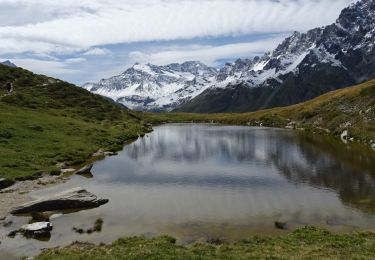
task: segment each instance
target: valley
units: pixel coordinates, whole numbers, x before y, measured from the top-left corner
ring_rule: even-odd
[[[375,259],[375,0],[305,1],[294,0],[276,1],[152,1],[72,1],[52,3],[36,0],[32,4],[21,1],[0,4],[6,19],[0,22],[0,215],[0,259],[70,260],[93,259]]]

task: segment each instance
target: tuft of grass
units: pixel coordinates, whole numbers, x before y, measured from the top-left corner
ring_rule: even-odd
[[[109,245],[101,245],[97,246],[88,244],[76,243],[64,248],[50,249],[45,251],[35,258],[36,260],[95,259],[206,259],[373,259],[375,256],[375,233],[369,232],[363,233],[341,234],[333,234],[323,229],[308,226],[296,230],[290,234],[277,237],[254,237],[234,243],[223,242],[215,244],[201,243],[186,247],[184,246],[176,245],[176,240],[168,235],[150,239],[139,237],[122,238]]]

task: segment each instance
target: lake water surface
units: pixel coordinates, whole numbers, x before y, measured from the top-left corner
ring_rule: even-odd
[[[118,155],[110,157],[96,163],[92,172],[94,177],[90,179],[80,176],[73,176],[67,183],[32,193],[32,197],[39,198],[79,186],[99,196],[109,199],[109,203],[98,208],[66,214],[51,221],[54,227],[50,241],[26,239],[19,235],[12,239],[8,238],[2,239],[0,250],[3,254],[30,255],[36,254],[41,248],[67,245],[76,240],[98,243],[103,242],[108,243],[122,236],[144,235],[149,236],[168,234],[176,237],[181,244],[215,238],[232,241],[248,237],[255,234],[274,234],[286,232],[274,228],[274,221],[287,221],[290,230],[303,225],[316,225],[336,231],[348,231],[375,228],[375,159],[372,152],[351,147],[320,137],[307,137],[288,130],[231,126],[183,124],[157,126],[154,132],[128,145]],[[81,235],[74,232],[71,227],[90,228],[98,217],[104,220],[102,232]],[[29,217],[13,217],[14,225],[0,230],[3,234],[28,222]]]

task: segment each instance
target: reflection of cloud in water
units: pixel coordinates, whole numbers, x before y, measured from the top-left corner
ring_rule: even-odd
[[[317,141],[311,138],[307,139],[297,136],[294,132],[274,129],[224,126],[190,125],[169,125],[159,127],[148,137],[143,138],[127,146],[119,156],[110,158],[97,165],[96,169],[100,174],[98,181],[105,179],[106,182],[145,185],[175,185],[203,187],[224,187],[234,189],[258,189],[283,190],[288,193],[292,186],[301,184],[318,188],[329,189],[337,193],[344,202],[369,200],[371,205],[375,192],[375,179],[359,166],[352,167],[355,162],[348,163],[336,157],[332,149],[322,150],[321,137]],[[340,143],[329,143],[330,148],[337,146],[341,156],[345,151]]]

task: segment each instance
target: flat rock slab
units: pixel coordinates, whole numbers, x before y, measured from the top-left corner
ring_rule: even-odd
[[[80,209],[98,207],[108,202],[108,199],[99,198],[95,195],[82,188],[81,187],[66,191],[49,198],[33,201],[12,209],[11,214],[25,214],[33,212],[38,212],[53,211],[75,209]]]
[[[21,227],[22,232],[23,231],[32,232],[44,231],[48,231],[52,230],[52,224],[51,226],[50,222],[35,222],[37,223],[29,224],[25,225]]]
[[[50,232],[53,228],[53,227],[50,222],[39,222],[35,223],[22,226],[20,230],[18,231],[21,233],[26,237],[37,238],[35,239],[42,238],[46,238],[50,237]]]

